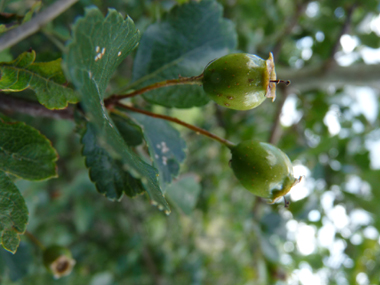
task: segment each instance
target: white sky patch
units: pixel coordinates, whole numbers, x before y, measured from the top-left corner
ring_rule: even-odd
[[[327,214],[328,218],[332,221],[335,227],[339,230],[341,230],[349,225],[350,221],[349,218],[346,213],[346,209],[342,206],[340,205],[336,205],[336,206],[327,212]]]
[[[349,176],[348,180],[345,185],[345,190],[350,193],[354,194],[358,194],[360,193],[360,189],[362,181],[361,178],[355,175],[350,175],[352,176]]]
[[[325,37],[325,35],[322,31],[318,31],[317,33],[316,31],[315,37],[318,42],[320,42],[324,41]]]
[[[376,140],[378,141],[366,141],[366,147],[369,151],[370,153],[370,157],[371,165],[370,165],[372,169],[380,169],[380,140]]]
[[[331,221],[330,221],[326,218],[324,219],[323,220],[323,225],[318,231],[317,240],[318,238],[318,244],[322,247],[329,248],[333,243],[335,238],[336,230],[334,226]]]
[[[364,237],[365,237],[369,239],[375,240],[379,237],[379,233],[375,227],[371,226],[368,227],[363,230],[363,233]]]
[[[299,223],[297,231],[295,237],[296,235],[297,248],[299,252],[303,255],[309,255],[313,253],[315,251],[316,247],[316,229],[314,226],[310,226],[303,223]]]
[[[369,225],[372,221],[372,218],[368,212],[362,209],[355,209],[351,211],[349,216],[351,221],[351,225],[355,228],[359,228],[363,226]]]
[[[375,17],[374,17],[370,23],[370,29],[374,32],[379,36],[380,36],[380,14],[379,14]]]
[[[360,58],[360,54],[357,52],[345,53],[341,51],[342,52],[337,52],[334,56],[335,60],[337,61],[338,65],[343,66],[348,66],[352,64],[357,60]]]
[[[310,2],[307,7],[305,12],[308,17],[312,18],[318,15],[319,11],[319,3],[317,2]]]
[[[310,59],[313,53],[313,52],[311,48],[307,48],[302,50],[301,55],[302,59],[306,61]]]
[[[323,193],[321,197],[321,204],[324,210],[327,211],[331,209],[333,205],[333,203],[335,199],[335,194],[331,191],[327,191]]]
[[[295,94],[290,94],[286,101],[285,102],[282,111],[280,119],[281,124],[286,127],[288,127],[296,123],[300,120],[302,116],[302,112],[296,109],[296,107],[298,99]]]
[[[336,135],[340,132],[341,128],[341,126],[339,122],[339,116],[340,112],[339,111],[339,107],[336,105],[334,104],[330,106],[330,109],[326,114],[323,120],[324,124],[328,127],[329,132],[332,136]]]
[[[363,114],[370,123],[374,123],[377,118],[379,111],[377,96],[377,92],[375,92],[373,88],[367,87],[350,87],[345,90],[354,100],[353,104],[350,105],[350,109],[353,113],[355,115]]]
[[[342,47],[343,52],[347,54],[347,53],[351,53],[359,44],[359,40],[357,37],[348,35],[349,34],[345,34],[340,38],[340,42]]]
[[[326,260],[326,265],[331,268],[337,269],[341,267],[343,263],[346,258],[346,256],[344,253],[344,251],[347,245],[346,242],[340,239],[337,239],[331,244],[330,249],[330,257]]]
[[[380,63],[380,48],[375,49],[368,47],[362,47],[359,52],[363,60],[366,64],[376,64]]]
[[[296,42],[296,47],[301,50],[304,49],[311,48],[313,45],[313,38],[309,36],[305,36],[307,37],[304,37],[300,39]]]
[[[310,189],[313,189],[315,185],[314,181],[315,180],[310,177],[311,172],[310,171],[307,167],[302,164],[295,162],[293,167],[294,177],[299,178],[297,177],[303,176],[301,182],[296,185],[291,189],[290,193],[290,197],[292,201],[295,201],[300,200],[306,197],[310,194]]]
[[[294,276],[291,277],[290,284],[299,284],[296,280],[298,279],[301,285],[323,285],[327,284],[325,278],[323,278],[323,274],[313,273],[311,266],[307,263],[305,262],[301,262],[303,263],[300,263],[299,269],[293,271]]]
[[[371,163],[370,167],[373,169],[380,169],[380,130],[378,129],[373,131],[366,136],[365,142],[365,146],[368,151],[369,149],[370,155],[370,159]]]
[[[367,274],[363,272],[359,272],[361,273],[358,273],[356,277],[356,281],[358,282],[358,285],[366,285],[370,284],[369,281]]]
[[[315,210],[310,211],[308,215],[308,219],[312,222],[316,222],[320,220],[321,216],[321,213],[317,210],[313,209]]]
[[[371,196],[371,187],[369,183],[365,181],[362,180],[359,176],[355,175],[351,175],[347,177],[349,178],[345,184],[344,190],[347,192],[354,194],[359,195],[363,198],[365,198],[369,199]]]

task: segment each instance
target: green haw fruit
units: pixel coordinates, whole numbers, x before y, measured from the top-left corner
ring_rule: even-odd
[[[276,95],[276,84],[284,81],[276,79],[275,67],[272,53],[269,54],[268,60],[264,60],[255,55],[244,53],[237,53],[224,56],[208,64],[204,70],[202,82],[204,90],[210,98],[220,105],[233,109],[240,110],[248,110],[258,106],[267,98],[271,98],[274,102]],[[287,80],[286,84],[291,83]]]
[[[236,176],[245,188],[257,196],[265,198],[269,200],[269,203],[273,203],[278,199],[288,193],[294,185],[300,182],[301,178],[295,178],[293,174],[293,167],[290,160],[287,155],[278,148],[270,144],[256,141],[257,140],[252,140],[248,141],[245,141],[231,148],[232,155],[231,166]]]
[[[72,257],[71,251],[65,247],[57,245],[53,245],[46,248],[43,252],[43,262],[48,271],[52,273],[55,279],[57,279],[70,274],[76,262]]]

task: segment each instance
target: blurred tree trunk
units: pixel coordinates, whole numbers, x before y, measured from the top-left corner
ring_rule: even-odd
[[[300,91],[305,91],[315,89],[325,88],[331,85],[337,88],[347,85],[368,86],[380,90],[380,79],[379,81],[380,68],[379,64],[375,65],[358,64],[347,67],[337,66],[325,71],[322,66],[314,67],[307,67],[299,69],[293,69],[277,68],[277,77],[284,80],[292,80],[291,88]]]

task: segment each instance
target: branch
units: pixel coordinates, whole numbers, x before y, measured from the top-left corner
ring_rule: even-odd
[[[34,18],[18,27],[11,30],[4,34],[0,39],[0,51],[10,47],[29,36],[36,32],[42,27],[65,11],[71,6],[79,0],[58,0],[53,4],[48,7],[40,13],[37,14]]]
[[[277,42],[273,49],[273,54],[275,58],[278,56],[282,47],[284,38],[291,33],[293,29],[297,24],[299,19],[305,10],[307,5],[310,1],[307,0],[297,5],[294,15],[290,20],[284,30],[281,37]],[[273,123],[272,125],[268,142],[272,144],[277,144],[277,143],[281,136],[280,132],[281,128],[280,124],[280,120],[282,109],[287,98],[289,94],[289,90],[281,86],[282,94],[280,101],[277,106],[277,107]],[[278,78],[285,78],[285,77],[278,76]],[[286,74],[286,78],[291,80]]]
[[[144,110],[136,108],[119,103],[115,103],[116,106],[121,108],[135,112],[136,112],[152,117],[167,120],[183,126],[196,132],[197,134],[201,134],[211,138],[223,144],[229,148],[236,146],[235,144],[227,140],[217,136],[205,130],[195,126],[182,121],[176,118],[175,118],[168,116],[154,113]]]
[[[339,48],[340,44],[340,39],[343,35],[347,33],[351,23],[352,14],[357,6],[358,5],[354,4],[346,11],[347,15],[345,21],[342,27],[330,52],[330,55],[328,59],[325,63],[323,69],[326,70],[330,69],[333,65],[334,65],[335,61],[334,57]]]
[[[282,112],[283,107],[286,100],[289,95],[289,90],[282,85],[281,86],[282,96],[280,96],[281,100],[278,104],[277,107],[274,119],[273,125],[272,125],[268,142],[275,145],[277,144],[281,136],[281,129],[280,120]]]
[[[34,117],[44,117],[48,118],[57,119],[74,120],[74,108],[70,107],[62,110],[50,110],[46,108],[42,105],[38,103],[30,101],[15,97],[13,97],[3,93],[0,93],[0,111],[7,113],[12,113],[14,112],[27,114]]]
[[[380,69],[380,64],[374,65],[368,65],[360,63],[345,67],[341,66],[335,66],[328,70],[324,70],[324,65],[310,67],[306,67],[301,69],[279,68],[281,67],[276,68],[277,74],[279,78],[286,77],[293,83],[288,88],[293,91],[303,92],[315,89],[323,89],[329,86],[333,86],[337,88],[343,87],[348,85],[365,86],[369,86],[380,90],[380,83],[379,79]]]
[[[297,24],[301,15],[303,14],[305,10],[307,5],[310,1],[308,0],[298,5],[297,4],[296,10],[293,16],[287,21],[288,23],[281,34],[280,38],[278,40],[272,50],[272,51],[274,58],[277,58],[281,50],[283,43],[283,42],[287,35],[289,35]]]

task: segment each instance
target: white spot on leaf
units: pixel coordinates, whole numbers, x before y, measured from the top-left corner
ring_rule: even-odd
[[[167,146],[165,142],[161,142],[162,148],[162,153],[166,153],[170,150]]]

